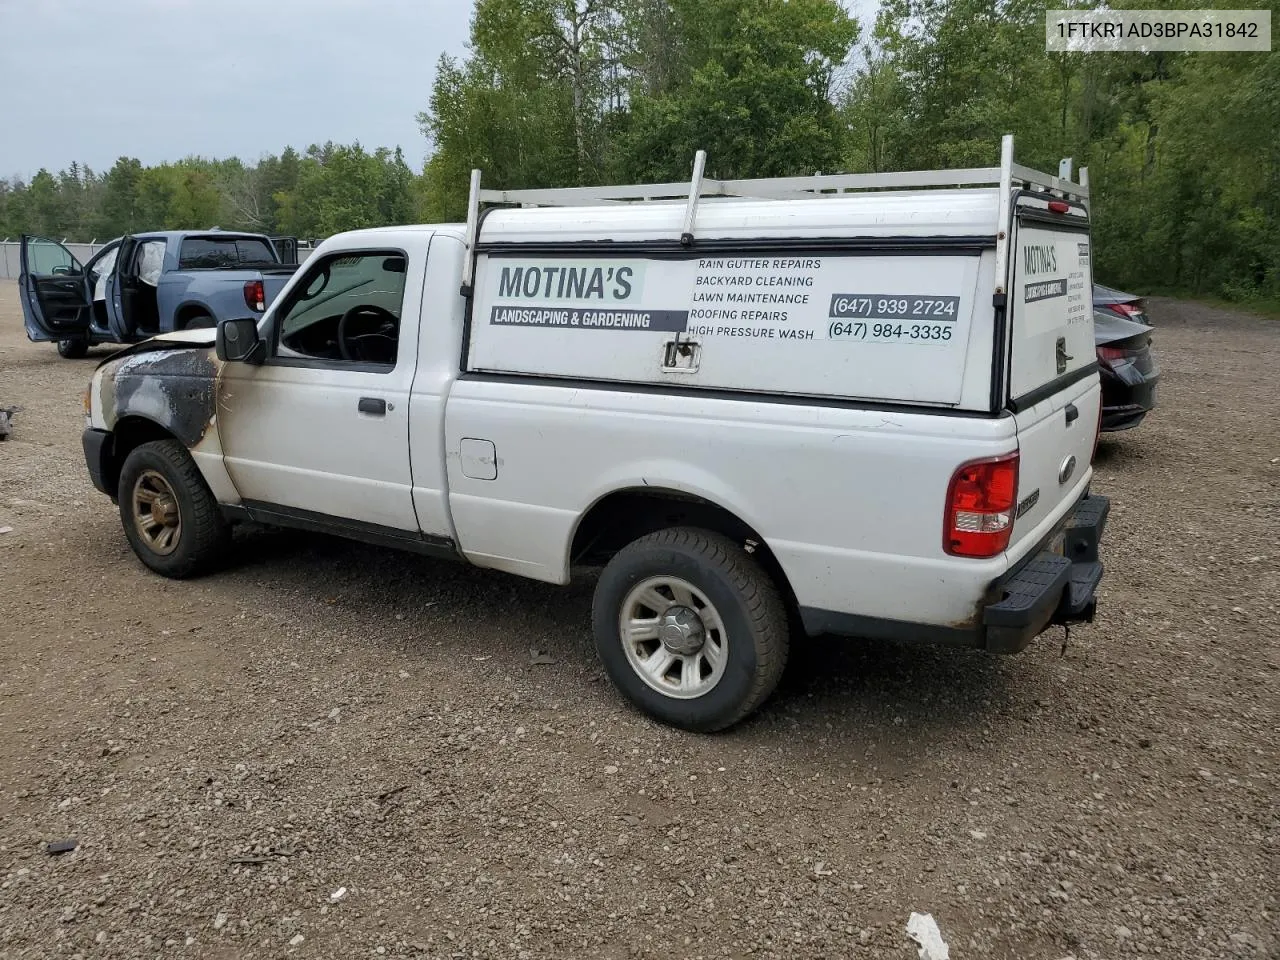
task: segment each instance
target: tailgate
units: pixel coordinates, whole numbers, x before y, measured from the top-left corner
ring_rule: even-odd
[[[1010,557],[1016,557],[1039,541],[1079,496],[1091,473],[1091,461],[1098,425],[1101,390],[1096,374],[1073,385],[1038,404],[1015,414],[1019,449],[1018,505],[1009,548]]]
[[[1101,400],[1094,339],[1088,224],[1082,216],[1051,216],[1045,208],[1029,209],[1023,206],[1015,217],[1009,327],[1010,356],[1008,396],[1015,414],[1020,452],[1018,506],[1009,551],[1016,556],[1038,542],[1081,494],[1090,474]]]

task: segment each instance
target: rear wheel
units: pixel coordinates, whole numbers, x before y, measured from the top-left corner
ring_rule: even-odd
[[[89,344],[87,340],[82,338],[75,338],[71,339],[65,339],[57,341],[57,349],[60,356],[67,359],[80,359],[86,356],[89,348]]]
[[[122,467],[119,484],[119,507],[126,536],[139,559],[152,570],[167,577],[179,579],[200,575],[215,567],[223,557],[230,542],[230,526],[223,517],[215,500],[186,449],[177,440],[163,440],[142,444],[129,453]]]
[[[785,605],[775,583],[747,552],[727,537],[700,528],[669,528],[636,540],[617,553],[600,576],[593,604],[593,629],[598,653],[613,682],[632,702],[659,720],[690,731],[713,731],[731,726],[756,709],[775,689],[786,662],[789,638]]]
[[[183,325],[184,330],[211,328],[216,326],[213,316],[203,312],[190,314]]]

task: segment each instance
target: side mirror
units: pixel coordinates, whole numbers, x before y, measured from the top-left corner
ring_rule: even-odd
[[[216,331],[215,348],[218,359],[225,362],[240,362],[252,364],[261,364],[265,358],[266,344],[259,336],[257,328],[257,320],[253,318],[219,320]]]
[[[52,267],[51,275],[56,276],[67,276],[71,275],[71,267],[68,265],[60,265]]]

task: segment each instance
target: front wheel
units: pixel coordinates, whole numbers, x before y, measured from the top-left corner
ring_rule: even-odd
[[[60,356],[66,359],[81,359],[87,355],[90,346],[86,339],[78,338],[58,340],[57,345],[57,350]]]
[[[786,608],[775,582],[744,549],[725,536],[696,528],[680,527],[659,531],[632,542],[613,557],[599,578],[593,604],[593,633],[603,665],[617,687],[637,706],[661,721],[692,731],[714,731],[729,727],[756,709],[774,691],[785,666],[789,644]]]
[[[130,452],[122,467],[119,484],[119,508],[126,537],[140,560],[152,570],[166,577],[181,579],[205,573],[218,564],[230,543],[230,528],[187,450],[176,439],[144,443]]]

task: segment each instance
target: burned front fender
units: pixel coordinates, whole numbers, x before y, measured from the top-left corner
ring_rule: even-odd
[[[110,404],[104,404],[104,419],[109,430],[127,417],[139,417],[157,424],[191,450],[199,446],[212,426],[216,411],[216,383],[219,363],[211,349],[175,345],[171,348],[133,352],[114,358],[100,372],[103,385],[102,400],[107,401],[106,392],[111,392]]]
[[[116,353],[96,370],[89,390],[91,411],[87,427],[110,433],[111,467],[118,472],[129,452],[140,443],[172,436],[186,447],[215,499],[221,504],[239,504],[240,497],[226,469],[216,417],[220,375],[224,366],[213,351],[213,330],[199,330],[161,336]]]

